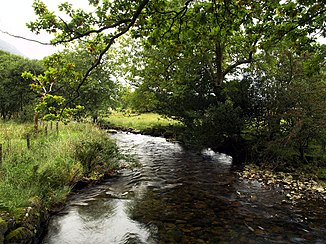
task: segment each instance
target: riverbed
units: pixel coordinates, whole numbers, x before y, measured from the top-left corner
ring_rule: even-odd
[[[42,243],[165,243],[322,243],[326,243],[326,208],[323,202],[318,200],[303,200],[296,202],[289,202],[279,188],[264,185],[257,181],[248,181],[239,178],[230,156],[207,149],[201,151],[186,149],[180,144],[176,142],[170,142],[163,138],[124,133],[122,132],[111,136],[116,140],[120,149],[124,154],[133,156],[141,166],[134,168],[126,168],[119,171],[118,175],[105,181],[100,185],[86,188],[72,195],[66,207],[51,219],[48,232]]]

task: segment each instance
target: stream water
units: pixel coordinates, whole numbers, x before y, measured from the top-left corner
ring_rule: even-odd
[[[278,189],[270,188],[256,181],[247,181],[239,179],[232,165],[232,159],[227,155],[216,153],[208,149],[200,152],[185,149],[177,143],[169,142],[162,138],[122,133],[111,135],[117,142],[122,152],[133,155],[138,159],[142,166],[137,168],[121,170],[117,176],[110,179],[95,187],[87,188],[73,195],[65,209],[51,219],[48,233],[42,243],[88,243],[183,243],[187,244],[196,243],[326,243],[326,208],[321,201],[305,201],[295,204],[287,202],[285,198]]]

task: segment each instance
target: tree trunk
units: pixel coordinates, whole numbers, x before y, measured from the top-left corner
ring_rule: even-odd
[[[269,140],[274,140],[275,136],[279,134],[280,132],[280,122],[281,122],[279,118],[271,118],[269,121]]]
[[[218,41],[217,41],[215,49],[216,61],[216,74],[215,85],[218,87],[222,86],[224,78],[222,63],[223,65],[223,48],[220,42]]]

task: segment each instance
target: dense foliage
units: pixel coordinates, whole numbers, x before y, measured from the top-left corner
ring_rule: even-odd
[[[28,83],[20,76],[24,71],[28,71],[36,75],[41,73],[44,71],[44,67],[40,63],[39,61],[33,60],[29,60],[20,56],[14,55],[0,50],[0,114],[2,119],[9,119],[14,117],[18,117],[22,119],[27,119],[30,112],[27,110],[32,110],[32,107],[27,106],[32,105],[36,102],[36,96],[31,90]]]

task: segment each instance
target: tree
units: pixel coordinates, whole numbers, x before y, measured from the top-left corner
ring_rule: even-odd
[[[3,119],[9,119],[23,111],[25,107],[36,102],[36,95],[30,90],[29,85],[21,76],[22,72],[27,70],[33,74],[37,75],[43,72],[44,68],[39,61],[33,60],[29,60],[20,56],[15,55],[0,51],[0,114]]]
[[[150,16],[141,16],[141,28],[136,29],[134,35],[147,36],[144,40],[145,48],[155,50],[163,50],[164,59],[161,66],[168,67],[172,64],[180,62],[199,62],[207,71],[213,83],[217,86],[222,86],[228,75],[233,74],[241,65],[253,63],[255,56],[260,50],[264,50],[283,39],[289,39],[298,46],[311,42],[314,38],[308,38],[308,34],[316,33],[323,30],[326,9],[321,1],[272,1],[189,1],[171,0],[169,1],[152,2],[146,7],[151,14]]]
[[[35,107],[34,126],[35,131],[38,131],[38,126],[39,116],[41,115],[44,120],[55,120],[66,119],[80,110],[82,107],[78,105],[74,107],[68,105],[71,104],[65,103],[67,99],[57,93],[64,88],[69,93],[67,86],[73,87],[78,85],[78,80],[81,79],[82,75],[75,67],[74,63],[70,62],[61,54],[54,54],[42,60],[47,70],[42,74],[36,75],[26,71],[21,75],[25,80],[33,81],[30,85],[31,89],[39,95],[39,101]]]
[[[316,154],[316,150],[309,150],[309,146],[313,145],[322,148],[325,143],[325,108],[326,104],[325,83],[325,45],[314,45],[309,48],[298,53],[286,43],[283,43],[271,51],[262,53],[261,61],[256,63],[246,75],[251,78],[247,100],[249,101],[247,111],[251,111],[248,117],[248,128],[253,132],[256,143],[256,147],[260,154],[273,159],[281,158],[281,161],[305,161],[308,153],[311,157],[321,156]]]
[[[161,1],[161,5],[152,1],[147,7],[152,14],[141,19],[139,28],[133,31],[134,36],[144,36],[143,41],[144,50],[139,53],[134,62],[143,62],[143,68],[134,69],[134,76],[141,77],[144,84],[139,85],[138,77],[136,82],[141,92],[149,91],[156,95],[158,101],[157,112],[182,120],[193,132],[197,130],[204,140],[218,143],[227,138],[240,136],[250,112],[255,112],[249,105],[249,100],[244,96],[245,90],[252,86],[250,78],[238,85],[243,69],[254,65],[263,57],[260,53],[272,52],[282,41],[293,48],[293,52],[303,50],[313,45],[314,39],[313,33],[321,33],[325,35],[323,28],[325,19],[325,8],[321,1],[289,1],[285,2],[279,1]],[[247,106],[240,103],[237,97],[229,93],[233,86],[237,88]],[[270,120],[270,128],[277,125],[277,121]],[[270,88],[267,92],[271,95],[273,91]],[[274,56],[270,59],[278,62]],[[261,68],[260,73],[267,72]],[[194,138],[201,138],[197,134]]]
[[[40,113],[45,120],[54,120],[67,119],[71,116],[81,112],[81,110],[96,119],[100,110],[112,106],[116,97],[117,91],[117,86],[112,80],[110,76],[112,72],[110,66],[106,65],[99,65],[94,69],[92,73],[85,82],[81,83],[84,74],[88,68],[88,65],[94,61],[94,55],[92,51],[88,49],[88,46],[80,45],[71,51],[67,49],[45,58],[43,61],[47,70],[42,74],[38,76],[33,75],[29,72],[25,72],[23,75],[26,79],[30,79],[34,82],[31,85],[32,89],[39,93],[40,97],[40,101],[36,108],[35,120],[35,127]],[[104,59],[109,59],[108,54]],[[85,49],[89,51],[84,52]]]
[[[35,12],[38,17],[36,21],[26,24],[32,32],[39,33],[43,30],[56,36],[51,42],[53,45],[62,44],[69,44],[76,40],[81,41],[88,44],[88,50],[97,55],[96,59],[89,67],[77,87],[76,93],[78,94],[80,88],[86,81],[88,77],[101,62],[105,54],[111,47],[118,38],[126,33],[134,26],[149,0],[125,1],[89,0],[90,6],[95,7],[95,11],[91,12],[87,12],[81,9],[73,9],[72,5],[66,2],[59,5],[59,10],[65,17],[56,16],[53,12],[49,11],[46,5],[41,0],[35,0],[33,6]]]
[[[77,88],[70,84],[79,85],[78,81],[66,83],[66,87],[57,92],[73,104],[82,104],[84,108],[84,113],[91,116],[95,122],[101,110],[107,110],[116,106],[119,87],[118,82],[115,82],[113,77],[115,66],[113,63],[115,58],[114,53],[108,52],[103,57],[104,62],[96,67],[82,86],[80,86],[78,95],[74,94],[75,89]],[[73,50],[66,50],[62,52],[62,56],[74,65],[75,70],[83,74],[86,72],[90,65],[94,60],[94,54],[88,46],[81,44]],[[88,49],[88,53],[84,51]]]

